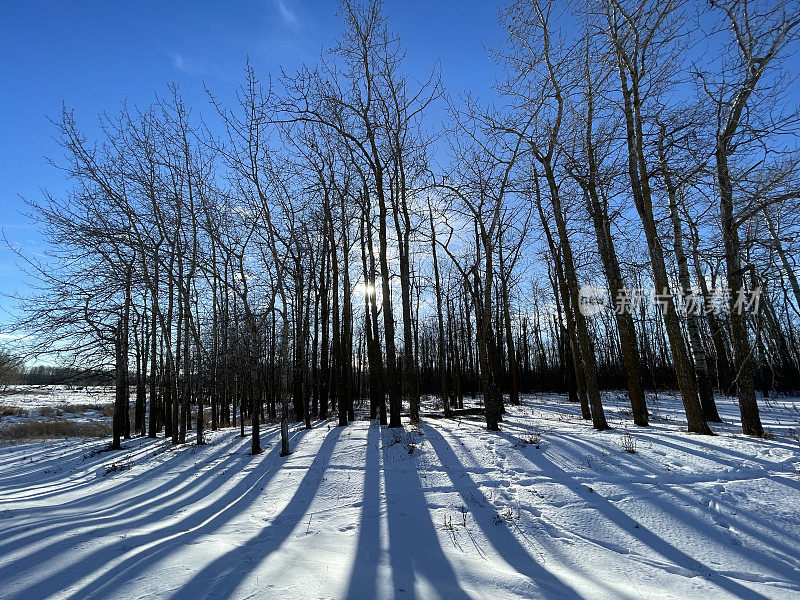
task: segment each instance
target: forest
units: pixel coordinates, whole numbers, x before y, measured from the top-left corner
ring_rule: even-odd
[[[269,419],[305,421],[334,415],[346,426],[363,402],[380,423],[399,428],[403,414],[418,423],[421,396],[435,396],[445,417],[481,395],[488,430],[499,429],[505,402],[516,405],[522,392],[565,389],[597,430],[607,427],[599,389],[626,388],[637,426],[647,426],[646,394],[677,387],[690,432],[709,434],[718,417],[714,390],[737,395],[745,434],[762,436],[756,394],[798,389],[800,288],[795,270],[798,190],[797,107],[789,101],[790,83],[780,64],[800,35],[800,17],[793,6],[710,2],[711,31],[691,30],[687,5],[610,2],[571,7],[582,26],[564,31],[555,3],[520,1],[502,9],[508,44],[495,51],[502,71],[496,103],[486,106],[468,95],[452,96],[443,90],[435,67],[420,76],[404,73],[402,44],[392,33],[380,3],[342,3],[345,30],[335,48],[298,72],[262,77],[248,64],[233,107],[208,99],[225,132],[214,136],[183,103],[177,86],[151,105],[103,115],[100,139],[87,139],[66,107],[56,125],[65,154],[59,166],[75,185],[68,196],[29,199],[29,214],[49,241],[50,256],[23,264],[37,282],[18,327],[36,337],[34,352],[66,352],[86,364],[114,366],[118,391],[114,446],[126,436],[163,433],[182,444],[189,429],[232,425],[251,425],[252,451],[259,452],[259,423]],[[720,54],[686,64],[699,35],[723,37]],[[446,103],[448,126],[438,131],[424,121],[435,102]],[[135,381],[133,423],[129,416],[131,372]]]
[[[759,449],[777,435],[763,420],[765,407],[800,390],[800,165],[796,54],[800,44],[800,6],[794,1],[509,0],[497,9],[505,43],[486,50],[497,65],[493,99],[445,87],[435,56],[423,73],[408,70],[404,43],[392,28],[392,1],[340,0],[337,10],[341,31],[334,45],[297,70],[264,73],[247,59],[234,79],[235,103],[227,102],[209,85],[206,105],[187,105],[177,84],[154,92],[152,104],[110,106],[88,130],[68,105],[51,121],[63,154],[50,160],[69,182],[70,193],[25,197],[26,213],[48,244],[45,255],[16,254],[32,290],[14,298],[20,312],[9,331],[25,334],[15,354],[85,372],[110,373],[115,396],[109,456],[135,448],[136,439],[162,439],[177,448],[245,437],[251,457],[269,450],[275,434],[283,458],[305,451],[302,430],[344,428],[339,437],[362,420],[382,430],[423,431],[435,448],[436,423],[475,423],[475,440],[516,431],[521,410],[537,414],[536,398],[564,394],[564,416],[586,423],[580,439],[618,426],[610,413],[627,415],[633,435],[660,427],[656,407],[675,398],[674,429],[664,440],[701,440],[742,435]],[[734,587],[724,588],[735,597],[766,597]],[[416,443],[399,437],[411,456]]]

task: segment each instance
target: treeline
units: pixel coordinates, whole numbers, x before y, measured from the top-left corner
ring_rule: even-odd
[[[5,379],[5,384],[28,385],[58,385],[81,386],[106,386],[113,385],[115,378],[113,370],[89,370],[75,367],[45,366],[40,366],[27,367],[22,366],[9,373]]]
[[[87,386],[106,386],[114,383],[115,375],[113,369],[90,369],[72,366],[40,365],[26,366],[24,359],[20,355],[0,347],[0,385],[64,385]]]
[[[800,380],[800,287],[795,273],[798,187],[797,112],[783,66],[799,38],[800,12],[795,2],[755,3],[737,0],[704,3],[607,0],[569,3],[517,0],[500,10],[508,41],[494,52],[502,71],[492,104],[444,91],[437,70],[411,76],[404,71],[404,52],[379,2],[341,1],[342,35],[318,63],[268,79],[249,65],[231,106],[208,93],[215,121],[194,116],[176,88],[147,108],[124,106],[116,116],[103,115],[98,138],[89,140],[66,109],[57,123],[72,193],[29,200],[30,214],[49,242],[49,258],[26,263],[39,288],[25,303],[19,329],[35,335],[35,352],[59,351],[115,367],[117,395],[113,445],[120,447],[135,372],[133,433],[183,442],[193,426],[201,444],[205,427],[250,425],[253,453],[260,452],[259,423],[279,419],[288,453],[287,421],[336,418],[345,426],[360,407],[391,428],[419,420],[421,395],[437,395],[444,415],[481,397],[488,429],[499,429],[505,401],[517,405],[521,392],[565,389],[597,430],[607,428],[600,388],[625,387],[636,424],[648,425],[646,389],[678,388],[691,432],[712,433],[707,423],[719,420],[714,397],[720,391],[737,394],[745,433],[763,436],[756,391],[796,389]]]

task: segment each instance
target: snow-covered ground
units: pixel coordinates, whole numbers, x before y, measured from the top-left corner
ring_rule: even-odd
[[[292,428],[293,455],[281,459],[276,428],[263,428],[265,453],[251,458],[248,441],[231,429],[208,433],[209,445],[173,448],[163,440],[127,440],[123,452],[103,452],[108,440],[72,440],[0,447],[0,595],[4,600],[114,598],[366,598],[588,598],[798,598],[800,585],[800,413],[791,400],[762,403],[763,418],[775,439],[752,439],[739,435],[735,403],[721,398],[720,410],[728,424],[716,427],[716,438],[684,434],[679,401],[662,395],[650,428],[634,428],[624,408],[624,396],[606,395],[612,431],[598,433],[577,417],[578,408],[555,396],[526,396],[522,407],[510,407],[502,433],[488,433],[480,420],[425,420],[419,429],[391,430],[360,420],[345,429],[320,421],[309,431]],[[635,453],[622,449],[633,438]]]
[[[87,422],[110,423],[111,417],[103,413],[103,409],[114,403],[114,387],[96,386],[43,385],[39,386],[12,385],[0,387],[0,426],[16,423],[23,423],[33,419],[39,421],[72,420],[79,422]]]

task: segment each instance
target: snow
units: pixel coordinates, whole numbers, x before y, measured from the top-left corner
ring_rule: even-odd
[[[3,387],[0,396],[0,404],[25,408],[48,406],[58,406],[62,404],[111,404],[114,400],[114,388],[106,386],[81,386],[49,385],[35,386],[12,385]]]
[[[281,459],[277,428],[263,426],[263,455],[249,456],[249,442],[232,429],[207,433],[209,445],[172,448],[164,439],[130,439],[122,452],[103,452],[108,440],[65,440],[0,447],[0,598],[11,600],[50,598],[448,598],[796,598],[800,592],[800,446],[795,436],[800,424],[800,413],[792,400],[762,401],[763,419],[774,439],[751,439],[737,433],[737,408],[732,399],[719,399],[725,425],[715,425],[716,438],[684,433],[679,400],[661,394],[650,429],[633,426],[622,395],[610,394],[605,399],[613,431],[598,433],[578,417],[578,407],[555,395],[525,396],[522,407],[509,407],[502,433],[488,433],[479,419],[424,420],[420,427],[390,430],[363,419],[341,429],[331,421],[315,423],[313,429],[292,428],[292,455]],[[622,450],[626,433],[636,441],[634,454]]]
[[[110,424],[111,418],[103,415],[101,408],[110,405],[114,402],[114,388],[106,386],[28,385],[11,385],[0,388],[0,406],[24,409],[24,414],[0,416],[0,426],[16,423],[23,423],[31,420],[44,421],[71,421],[83,423],[93,422]]]

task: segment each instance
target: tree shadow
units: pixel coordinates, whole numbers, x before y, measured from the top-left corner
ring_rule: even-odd
[[[359,532],[355,559],[348,586],[346,598],[356,600],[377,597],[377,571],[382,552],[380,542],[380,427],[377,420],[371,420],[367,434],[362,503]]]
[[[417,469],[404,465],[394,466],[387,450],[396,442],[397,430],[386,429],[382,431],[383,463],[391,568],[395,594],[405,598],[417,598],[415,587],[418,574],[427,578],[443,599],[470,598],[460,585],[453,569],[442,549],[432,521]],[[398,448],[401,460],[413,461],[412,457],[405,454],[404,448]]]
[[[43,597],[61,592],[93,573],[100,573],[68,597],[76,600],[104,594],[107,585],[120,582],[125,574],[146,572],[148,567],[173,551],[203,535],[213,532],[239,515],[253,502],[276,473],[276,468],[265,468],[277,462],[279,451],[278,444],[265,456],[235,485],[206,505],[197,507],[193,503],[196,498],[185,498],[177,505],[171,507],[170,514],[186,512],[186,517],[166,526],[159,526],[160,519],[149,515],[147,519],[136,523],[136,529],[160,527],[157,532],[151,531],[129,535],[118,535],[116,541],[106,545],[48,575],[45,579],[30,584],[23,591],[11,596],[20,600]],[[230,468],[237,472],[244,466],[252,463],[253,457],[243,454],[235,456]],[[294,437],[302,437],[306,430],[300,430]],[[219,482],[223,482],[225,473],[221,472]],[[44,561],[53,561],[45,556]],[[205,495],[209,495],[214,492],[210,490]],[[118,549],[121,545],[122,557]],[[109,561],[114,565],[109,568]]]
[[[766,475],[774,475],[770,471],[776,468],[776,464],[752,455],[722,446],[712,446],[699,440],[688,437],[681,439],[681,445],[661,438],[653,439],[644,431],[641,437],[649,440],[654,444],[666,446],[680,452],[690,454],[702,459],[722,464],[730,468],[732,473],[739,472],[744,474],[751,474],[755,472],[762,472]],[[784,478],[779,481],[770,476],[771,480],[796,490],[800,491],[800,483]],[[751,467],[750,473],[741,464],[746,461],[758,466]],[[764,443],[764,441],[756,438],[747,438],[752,442]],[[717,451],[713,457],[709,457],[708,450],[711,449]]]
[[[4,444],[0,445],[0,450],[5,455],[0,461],[0,467],[6,474],[0,476],[0,483],[13,479],[21,475],[27,477],[33,472],[48,472],[51,465],[58,465],[65,459],[71,459],[85,453],[88,445],[95,444],[98,451],[108,443],[88,442],[83,441],[69,443],[71,447],[67,450],[55,451],[54,447],[45,442],[16,444],[8,445]],[[36,465],[32,470],[31,465]]]
[[[656,492],[673,508],[669,510],[659,506],[673,517],[707,538],[711,544],[721,544],[720,540],[708,535],[709,527],[715,527],[684,508],[698,503],[698,497],[678,487],[700,483],[731,482],[730,474],[737,475],[737,464],[715,455],[704,455],[692,449],[655,438],[652,443],[670,447],[678,453],[684,452],[715,463],[721,463],[733,470],[717,474],[707,473],[679,474],[675,480],[662,481]],[[731,546],[723,545],[723,552],[736,554],[766,569],[771,569],[789,580],[796,577],[796,565],[791,565],[781,558],[774,557],[763,551],[738,545]],[[618,487],[634,497],[641,495],[636,488],[640,486],[652,486],[655,480],[635,480],[646,470],[641,467],[633,468],[625,461],[613,463],[613,467],[622,471],[623,475],[604,481]],[[554,433],[551,438],[560,440],[559,448],[562,454],[571,447],[598,454],[607,449],[599,445],[595,446],[568,436]],[[763,539],[765,533],[758,531],[756,526],[745,519],[735,517],[734,508],[723,514],[723,520],[731,524],[736,531],[744,532],[753,537]],[[771,527],[765,523],[757,524],[771,532],[768,542],[779,556],[790,556],[795,552],[792,547],[776,537],[786,533],[775,527]],[[649,432],[636,432],[637,439],[650,439]],[[522,456],[536,467],[536,462],[531,459],[527,452],[521,451]],[[765,473],[764,477],[772,481],[781,482]],[[717,502],[725,504],[724,497],[718,497]],[[712,446],[724,455],[725,449]],[[595,493],[589,493],[591,498],[600,497]],[[706,515],[713,517],[712,511],[705,511]],[[544,458],[552,465],[551,460]]]
[[[103,508],[98,515],[93,515],[81,520],[75,520],[73,515],[67,515],[62,518],[63,523],[56,525],[50,524],[20,538],[9,540],[8,544],[16,549],[26,546],[33,546],[40,542],[50,539],[50,543],[35,551],[26,553],[19,558],[5,563],[0,569],[0,580],[20,572],[27,567],[39,565],[46,561],[58,561],[58,557],[67,554],[75,545],[76,529],[96,525],[89,535],[96,537],[128,532],[133,526],[141,526],[143,522],[155,523],[170,516],[183,507],[189,506],[207,496],[210,490],[214,490],[225,477],[225,471],[221,470],[206,478],[193,478],[191,473],[183,472],[160,487],[153,487],[142,497],[137,497],[127,509],[111,511]],[[220,469],[237,466],[248,461],[244,455],[231,454],[219,465]],[[172,491],[167,486],[183,477],[185,482]],[[168,490],[167,501],[160,501],[160,497],[164,492]],[[155,511],[145,515],[142,511],[155,506]],[[84,500],[89,505],[94,502],[94,496],[90,496]],[[63,537],[55,538],[58,534],[67,534]]]
[[[0,468],[4,468],[7,465],[21,466],[20,470],[24,470],[22,459],[29,464],[33,464],[41,460],[39,457],[47,454],[49,449],[46,445],[31,443],[23,443],[19,444],[13,443],[9,444],[3,443],[0,447],[5,456],[0,459]]]
[[[767,570],[778,573],[789,581],[798,580],[798,565],[788,563],[784,557],[789,557],[796,553],[795,549],[774,537],[782,532],[777,529],[772,529],[773,534],[769,538],[769,543],[778,556],[771,556],[763,550],[740,545],[734,545],[728,548],[728,552],[735,553]],[[722,521],[731,524],[727,527],[723,525],[711,525],[711,527],[718,527],[724,530],[729,528],[763,540],[763,534],[745,520],[733,517],[733,511],[728,510],[722,517]],[[690,511],[682,511],[675,516],[700,533],[708,530],[709,524],[703,521]],[[687,505],[696,502],[697,498],[684,491],[673,488],[665,491],[662,487],[660,491],[672,497],[677,501],[673,503],[677,508],[679,501]]]
[[[172,513],[172,507],[191,498],[199,499],[204,496],[204,490],[215,488],[218,480],[235,459],[236,453],[230,454],[218,463],[218,457],[234,447],[245,445],[241,438],[234,438],[214,449],[214,453],[207,462],[215,462],[216,471],[211,477],[195,479],[188,470],[182,470],[158,487],[152,487],[151,478],[176,466],[169,461],[152,469],[141,471],[134,477],[100,492],[58,506],[57,510],[80,511],[84,518],[75,518],[75,511],[38,521],[35,529],[25,528],[25,535],[14,535],[16,529],[5,530],[5,541],[0,544],[0,552],[6,547],[18,548],[22,545],[33,545],[45,539],[52,539],[61,533],[72,532],[79,528],[97,525],[92,535],[104,534],[127,529],[129,525],[140,522],[144,511],[155,507],[157,511],[147,516],[150,520],[158,515],[167,516]],[[61,542],[57,541],[46,548],[47,555],[53,556],[58,553]],[[105,505],[105,498],[122,496],[121,501]],[[38,561],[34,555],[27,555],[24,563]],[[147,491],[138,494],[134,493],[141,484]],[[99,509],[91,510],[99,505]]]
[[[328,432],[289,502],[274,519],[241,547],[236,548],[216,558],[193,576],[189,582],[174,591],[171,598],[205,598],[214,599],[231,597],[249,573],[256,572],[261,564],[282,545],[301,521],[322,483],[325,470],[331,458],[343,428],[336,427]],[[256,557],[255,561],[245,560],[249,557]]]
[[[575,479],[541,453],[521,453],[527,460],[549,475],[554,482],[560,482],[582,499],[586,505],[595,508],[600,514],[643,544],[672,563],[701,576],[709,573],[709,569],[699,561],[665,540],[639,523],[635,523],[633,519],[612,503]],[[736,597],[744,599],[768,600],[765,596],[720,574],[709,581]]]
[[[8,474],[0,476],[0,483],[5,491],[16,487],[16,492],[26,500],[44,499],[64,492],[84,488],[86,484],[64,485],[64,470],[81,455],[83,463],[88,466],[92,465],[103,466],[145,456],[154,444],[148,443],[154,441],[147,438],[128,439],[126,447],[119,451],[107,452],[108,446],[107,441],[87,447],[79,446],[66,451],[61,450],[59,446],[49,447],[55,454],[33,461],[20,461],[16,469],[10,469]],[[51,484],[59,484],[58,489],[50,490]],[[32,486],[26,480],[35,482]],[[37,466],[31,468],[32,463]]]
[[[504,524],[498,525],[493,521],[497,514],[486,510],[471,510],[473,519],[488,540],[503,559],[520,573],[526,576],[536,588],[538,598],[558,600],[582,597],[573,587],[559,579],[536,561],[520,543],[515,536]],[[483,495],[448,443],[437,430],[428,425],[422,425],[428,440],[443,466],[456,492],[460,495],[465,506],[473,505],[473,499],[483,497]]]

